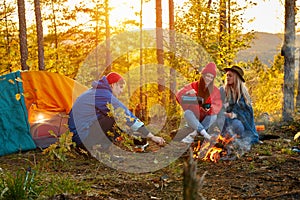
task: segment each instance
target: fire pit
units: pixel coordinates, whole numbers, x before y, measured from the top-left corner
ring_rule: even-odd
[[[205,140],[201,142],[201,139],[196,142],[192,143],[193,154],[193,158],[198,160],[209,161],[216,163],[217,162],[222,158],[224,158],[230,154],[231,154],[231,150],[233,147],[232,141],[233,143],[234,139],[235,141],[236,135],[232,136],[229,135],[223,136],[220,134],[216,134],[209,140]]]

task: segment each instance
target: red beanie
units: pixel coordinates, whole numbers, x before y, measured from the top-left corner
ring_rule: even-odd
[[[214,77],[216,77],[216,67],[215,63],[211,62],[209,63],[202,69],[201,74],[209,73],[213,74]]]
[[[115,72],[111,72],[107,75],[106,76],[106,77],[108,81],[109,84],[111,84],[119,82],[121,80],[123,80],[123,77],[119,74]]]

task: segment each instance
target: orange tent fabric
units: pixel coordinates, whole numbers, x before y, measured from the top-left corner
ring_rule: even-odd
[[[74,102],[79,95],[88,89],[87,87],[80,84],[74,80],[65,76],[55,73],[43,71],[28,71],[26,72],[22,72],[21,76],[23,84],[25,101],[26,107],[28,111],[28,117],[30,124],[34,121],[36,116],[33,115],[33,113],[41,112],[45,114],[50,113],[69,113],[71,109]]]

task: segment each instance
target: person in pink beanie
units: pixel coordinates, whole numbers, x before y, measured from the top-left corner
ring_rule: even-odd
[[[187,136],[183,138],[182,142],[188,143],[192,143],[194,141],[194,137],[199,133],[206,139],[210,139],[211,135],[207,132],[210,127],[217,119],[217,115],[220,111],[222,107],[222,102],[220,92],[218,88],[214,85],[214,81],[217,75],[215,62],[209,62],[201,71],[201,75],[199,80],[193,82],[186,85],[176,93],[176,98],[179,103],[184,111],[184,117],[187,122],[187,130],[190,130],[190,132]]]

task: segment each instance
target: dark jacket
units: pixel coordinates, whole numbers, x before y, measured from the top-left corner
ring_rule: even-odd
[[[259,140],[259,136],[256,130],[256,126],[255,126],[253,109],[251,105],[252,104],[246,104],[244,97],[242,96],[238,102],[228,102],[229,104],[227,108],[226,109],[224,108],[226,112],[232,112],[236,114],[237,116],[236,118],[241,121],[244,126],[246,132],[242,134],[249,138],[251,143],[257,143]],[[221,94],[222,92],[222,97],[224,97],[224,102],[225,100],[225,92],[224,88],[220,88]],[[230,122],[229,124],[230,119],[225,117],[225,124],[230,125]],[[225,126],[223,130],[227,130]],[[227,120],[228,122],[227,124],[226,122]]]
[[[69,119],[68,124],[70,131],[73,132],[73,141],[80,144],[87,136],[89,132],[89,127],[97,120],[103,117],[107,117],[110,111],[107,105],[110,104],[113,106],[114,110],[121,108],[124,112],[126,116],[126,125],[133,131],[138,131],[142,127],[144,127],[144,123],[139,120],[129,109],[112,94],[111,88],[105,76],[98,81],[93,82],[92,87],[77,98],[75,102],[69,115]],[[149,132],[146,130],[145,136]]]

